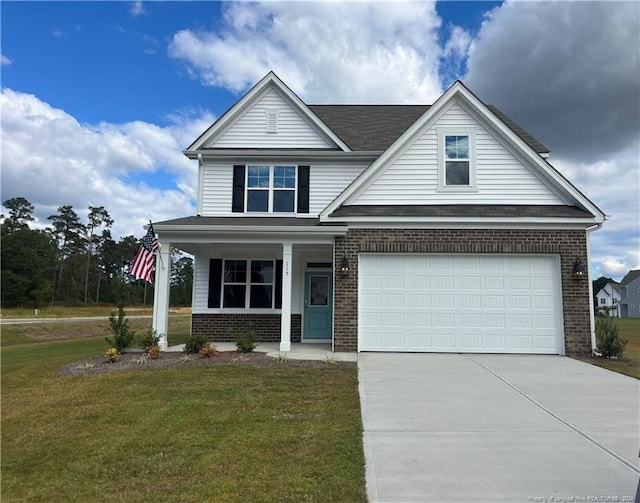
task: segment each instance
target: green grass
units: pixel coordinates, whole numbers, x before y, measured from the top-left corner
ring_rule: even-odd
[[[106,346],[98,327],[90,326],[91,336],[83,336],[76,326],[67,329],[68,338],[49,340],[40,332],[36,341],[33,331],[38,325],[2,327],[2,502],[178,501],[182,502],[223,501],[280,501],[303,502],[366,501],[360,415],[356,367],[329,366],[319,369],[280,367],[225,366],[174,368],[75,377],[58,375],[60,366],[104,353]],[[170,317],[170,344],[186,337],[184,317]],[[49,328],[62,333],[58,325],[67,323],[49,324]]]
[[[104,337],[111,337],[112,335],[109,329],[109,322],[105,320],[87,320],[85,321],[59,321],[48,323],[41,323],[10,325],[2,325],[0,332],[0,342],[3,347],[8,346],[56,340],[62,340],[99,337],[100,341],[104,342]],[[183,344],[189,336],[190,330],[190,315],[169,315],[168,345]],[[151,329],[151,318],[143,319],[129,319],[129,324],[138,334]]]
[[[614,318],[615,322],[618,327],[620,338],[627,341],[624,353],[622,358],[618,360],[605,359],[601,358],[589,358],[588,362],[610,370],[636,378],[640,380],[640,319],[626,318]]]
[[[44,318],[80,317],[107,316],[118,309],[114,306],[104,305],[93,305],[86,307],[70,307],[56,306],[52,307],[46,306],[39,309],[38,318]],[[33,308],[2,308],[2,318],[34,318],[34,312]],[[152,306],[125,306],[126,312],[130,315],[152,315]]]

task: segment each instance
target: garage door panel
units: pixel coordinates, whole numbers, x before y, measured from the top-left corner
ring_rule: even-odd
[[[434,345],[433,348],[435,350],[455,350],[456,346],[455,334],[451,332],[442,332],[434,331],[433,338]]]
[[[359,263],[359,325],[360,349],[366,351],[406,351],[552,353],[562,353],[562,327],[558,259],[552,256],[450,255],[372,255],[362,254]]]
[[[432,334],[428,333],[420,332],[421,333],[412,334],[410,337],[410,342],[411,346],[420,349],[426,350],[430,350],[433,346]]]
[[[504,290],[505,286],[505,278],[500,276],[484,276],[482,283],[482,289],[486,291],[499,290]]]
[[[437,309],[448,308],[455,308],[455,296],[452,294],[432,294],[432,303],[433,308]]]

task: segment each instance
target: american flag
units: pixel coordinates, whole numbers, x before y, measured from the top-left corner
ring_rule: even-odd
[[[147,232],[142,241],[141,246],[136,255],[130,269],[130,274],[137,279],[141,279],[151,283],[153,276],[153,272],[155,268],[155,258],[154,254],[159,247],[159,244],[152,225],[150,224]]]

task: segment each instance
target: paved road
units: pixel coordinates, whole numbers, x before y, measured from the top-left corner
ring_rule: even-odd
[[[640,472],[638,460],[640,381],[565,357],[549,356],[432,354],[364,354],[359,356],[359,370],[367,477],[367,490],[370,502],[479,502],[634,501]]]

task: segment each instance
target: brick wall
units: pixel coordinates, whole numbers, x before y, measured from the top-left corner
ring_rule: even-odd
[[[572,276],[573,265],[576,257],[581,256],[586,265],[586,232],[582,230],[542,230],[422,229],[350,229],[345,237],[337,237],[335,243],[335,316],[334,337],[336,351],[357,351],[358,301],[357,289],[358,267],[358,253],[444,253],[448,254],[463,253],[553,254],[560,256],[565,345],[566,355],[591,354],[589,287],[589,281],[575,281]],[[340,275],[340,264],[345,254],[349,262],[349,275],[345,278]]]
[[[244,330],[254,330],[259,342],[280,342],[281,314],[252,314],[248,313],[236,314],[228,314],[192,314],[191,335],[201,335],[214,342],[235,342],[235,334]],[[301,342],[301,314],[292,314],[291,319],[291,342]]]

